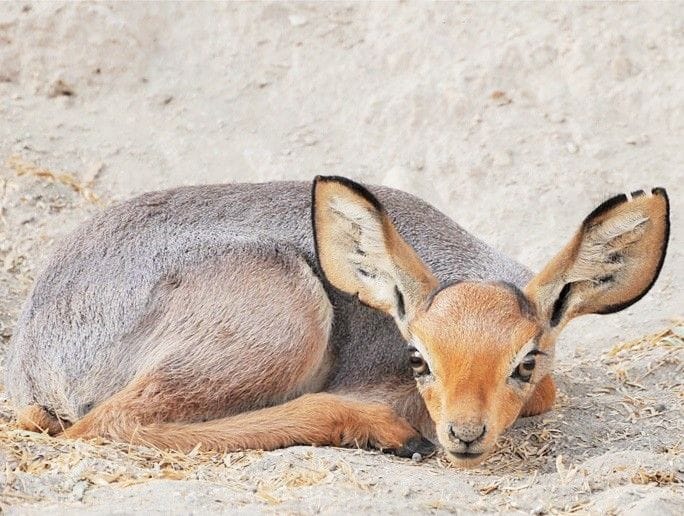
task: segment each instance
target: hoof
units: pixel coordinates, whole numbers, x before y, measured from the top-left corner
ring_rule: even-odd
[[[428,457],[434,454],[436,450],[435,445],[430,441],[420,436],[418,437],[413,437],[400,448],[390,451],[399,457],[406,458],[413,458],[417,454],[421,456],[417,460]]]

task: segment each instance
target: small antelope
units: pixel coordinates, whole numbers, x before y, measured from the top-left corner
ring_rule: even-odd
[[[638,301],[653,285],[664,261],[669,233],[669,202],[664,188],[613,197],[590,213],[571,240],[537,275],[476,239],[434,208],[407,193],[381,187],[366,188],[343,177],[317,177],[313,183],[285,182],[188,187],[146,194],[100,213],[64,241],[37,280],[17,325],[8,353],[6,389],[18,412],[19,427],[74,438],[103,438],[181,450],[274,449],[298,444],[375,447],[405,456],[430,452],[439,443],[454,462],[468,467],[481,461],[516,418],[548,412],[556,396],[551,371],[556,337],[569,320],[580,315],[614,313]]]

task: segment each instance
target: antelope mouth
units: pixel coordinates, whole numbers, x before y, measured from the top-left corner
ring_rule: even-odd
[[[486,457],[487,453],[486,451],[480,452],[457,452],[446,449],[448,459],[457,466],[468,468],[478,466]]]
[[[449,452],[449,454],[456,458],[460,460],[470,460],[477,459],[483,456],[485,452]]]

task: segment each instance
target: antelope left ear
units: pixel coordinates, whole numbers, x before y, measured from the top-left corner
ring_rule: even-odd
[[[641,191],[633,192],[629,197],[624,194],[611,198],[600,205],[585,219],[577,233],[565,247],[528,285],[525,290],[528,296],[536,305],[539,313],[552,329],[559,330],[572,318],[585,314],[604,314],[616,312],[628,307],[645,295],[657,279],[665,257],[669,235],[669,203],[665,188],[654,188],[650,195]]]
[[[341,177],[328,177],[318,176],[314,181],[312,196],[312,218],[316,252],[321,269],[330,283],[341,291],[354,295],[369,306],[393,316],[400,331],[408,338],[408,325],[426,298],[438,285],[438,281],[412,248],[401,236],[378,199],[362,185]]]

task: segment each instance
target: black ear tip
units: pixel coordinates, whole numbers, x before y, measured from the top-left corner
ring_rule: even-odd
[[[613,208],[621,204],[630,201],[626,194],[620,194],[606,200],[593,210],[585,219],[584,224],[590,224],[594,219],[607,212]],[[660,196],[664,198],[669,209],[669,200],[667,194],[666,189],[662,187],[656,187],[651,190],[651,194],[655,196]],[[643,190],[637,190],[630,194],[632,198],[636,198],[641,197],[645,194]]]
[[[664,197],[666,201],[669,201],[666,189],[662,187],[656,187],[651,190],[652,195]]]
[[[336,183],[350,190],[370,203],[373,207],[379,211],[385,210],[380,202],[366,187],[359,183],[342,176],[327,176],[317,175],[314,179],[313,186],[315,190],[318,185],[322,183]]]
[[[584,225],[590,224],[594,219],[607,212],[618,205],[628,201],[627,195],[623,193],[615,196],[606,200],[597,207],[586,217],[584,221]]]
[[[314,176],[313,183],[313,187],[314,191],[319,184],[327,183],[335,180],[335,176],[331,176],[319,175],[321,174]]]
[[[320,184],[335,183],[343,185],[352,188],[352,185],[359,188],[363,188],[362,186],[347,178],[342,176],[332,175],[319,175],[314,176],[313,185],[315,187]]]
[[[319,175],[315,175],[314,182],[334,182],[343,184],[347,185],[348,184],[359,184],[348,178],[343,176],[333,175]]]

